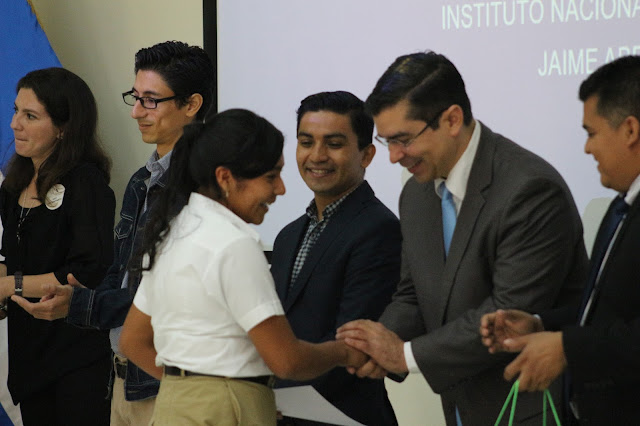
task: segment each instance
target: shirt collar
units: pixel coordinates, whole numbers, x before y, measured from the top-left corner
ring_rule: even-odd
[[[462,155],[451,170],[446,180],[446,187],[451,192],[457,207],[461,204],[465,197],[467,185],[471,169],[478,147],[481,134],[481,125],[479,121],[475,120],[475,127],[469,142]],[[440,197],[442,196],[439,189],[440,185],[446,179],[436,178],[434,182],[436,192]]]
[[[172,153],[172,150],[160,158],[156,150],[154,150],[147,162],[145,166],[150,173],[159,173],[160,175],[164,174],[169,167]]]
[[[260,242],[260,237],[258,232],[242,219],[225,206],[214,200],[197,192],[191,192],[188,203],[189,207],[196,212],[209,212],[213,210],[216,213],[225,218],[234,226],[246,234],[257,242]]]
[[[331,203],[324,209],[323,214],[323,220],[327,220],[335,213],[342,202],[359,187],[363,183],[361,183],[355,187],[339,199]],[[318,211],[317,206],[313,198],[306,209],[306,215],[311,219],[317,222],[318,220]]]
[[[632,205],[640,192],[640,175],[637,175],[626,194],[625,198],[625,202],[630,206]]]

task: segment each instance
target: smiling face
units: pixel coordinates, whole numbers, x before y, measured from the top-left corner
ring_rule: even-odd
[[[11,127],[14,133],[16,153],[21,156],[31,158],[36,169],[50,155],[53,150],[59,135],[61,135],[61,129],[55,126],[45,107],[39,100],[32,89],[25,88],[21,88],[16,97],[14,107],[14,114],[11,123]]]
[[[588,135],[584,149],[586,154],[591,154],[598,163],[597,167],[602,185],[620,192],[626,192],[635,178],[638,174],[638,168],[633,151],[633,142],[637,136],[637,132],[632,124],[638,122],[628,117],[616,128],[612,127],[610,121],[597,112],[598,96],[592,96],[584,102],[583,126]]]
[[[360,151],[357,137],[353,130],[349,116],[328,111],[306,112],[301,118],[298,130],[298,142],[296,152],[297,165],[301,176],[309,188],[313,191],[318,209],[321,213],[327,205],[339,199],[363,181],[365,169],[370,163],[375,153],[372,143]]]
[[[431,126],[419,134],[424,128],[426,121],[408,118],[410,105],[408,101],[404,100],[395,105],[385,109],[373,118],[379,135],[387,139],[402,141],[410,140],[415,137],[409,145],[389,144],[389,158],[392,163],[398,163],[407,169],[415,177],[417,181],[422,183],[439,178],[446,178],[466,147],[468,140],[456,137],[460,131],[462,116],[458,106],[452,106],[437,119],[439,126],[435,131]]]
[[[276,197],[285,193],[285,187],[281,177],[281,172],[284,165],[284,158],[281,156],[274,169],[256,178],[250,179],[236,179],[231,177],[227,196],[225,202],[228,208],[247,223],[259,224],[263,222],[265,215],[269,209],[269,205],[276,201]]]
[[[175,99],[159,103],[155,109],[147,109],[142,106],[140,101],[135,102],[131,110],[131,117],[136,120],[144,142],[157,145],[157,151],[161,156],[172,150],[175,144],[182,134],[184,126],[192,121],[196,113],[189,108],[189,104],[179,107]],[[140,97],[150,97],[158,99],[169,97],[176,95],[169,87],[161,75],[154,71],[146,70],[141,70],[137,72],[133,88],[133,94]]]

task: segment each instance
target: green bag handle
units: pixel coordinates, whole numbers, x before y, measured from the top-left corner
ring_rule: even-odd
[[[519,385],[519,380],[516,380],[513,385],[499,414],[494,426],[498,426],[510,402],[511,402],[511,408],[508,426],[512,426],[514,417]],[[543,426],[547,426],[547,400],[550,406],[557,426],[561,426],[561,424],[550,393],[548,389],[545,389],[543,393]]]

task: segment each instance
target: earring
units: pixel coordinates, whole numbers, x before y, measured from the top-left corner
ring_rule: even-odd
[[[229,191],[227,190],[225,190],[225,199],[228,199],[229,195]]]

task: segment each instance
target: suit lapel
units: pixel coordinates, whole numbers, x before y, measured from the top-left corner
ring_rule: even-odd
[[[441,318],[445,309],[447,301],[445,295],[443,276],[445,265],[445,259],[442,222],[441,199],[436,193],[432,181],[418,185],[422,186],[416,198],[407,199],[409,213],[400,216],[403,229],[403,248],[409,252],[407,256],[412,259],[412,274],[415,273],[416,277],[424,277],[424,282],[435,284],[425,286],[424,300],[434,301],[435,309],[429,308],[424,312],[426,323],[435,327],[441,325]],[[407,185],[413,183],[408,181]]]
[[[361,209],[365,200],[373,196],[373,192],[365,180],[352,194],[346,198],[335,213],[330,219],[329,222],[310,251],[301,270],[287,295],[283,308],[287,312],[295,302],[309,282],[312,274],[323,257],[326,252],[331,246],[348,227]],[[294,255],[294,260],[297,253],[297,249]]]
[[[591,290],[595,292],[593,297],[592,306],[587,315],[587,324],[589,323],[589,319],[597,308],[597,301],[603,289],[607,284],[608,280],[606,278],[612,262],[618,254],[620,244],[627,232],[627,228],[636,220],[636,216],[640,215],[640,195],[634,201],[629,210],[614,241],[605,264],[602,266],[602,270],[598,279]],[[602,241],[597,240],[602,238],[597,238],[595,244],[603,244]],[[591,294],[583,294],[583,298],[588,299]],[[598,237],[600,237],[600,229],[598,232]],[[582,320],[578,317],[578,321]]]
[[[632,223],[636,220],[636,216],[640,215],[640,196],[638,196],[630,207],[628,211],[625,219],[621,226],[620,230],[613,244],[610,254],[610,258],[614,256],[622,239],[631,223]],[[606,269],[609,262],[603,267]],[[605,272],[603,269],[603,273]]]
[[[486,126],[482,126],[480,140],[470,173],[464,199],[457,220],[449,251],[442,275],[442,302],[439,314],[439,318],[444,322],[444,317],[457,271],[463,256],[466,250],[485,202],[484,190],[491,184],[492,176],[493,159],[495,150],[495,144],[493,133]]]
[[[295,221],[291,227],[278,243],[282,247],[286,247],[283,257],[275,260],[280,264],[276,265],[275,262],[271,267],[273,272],[277,267],[278,276],[275,280],[276,290],[280,300],[284,301],[287,295],[294,263],[297,255],[298,247],[304,237],[308,221],[307,215],[304,215]]]

